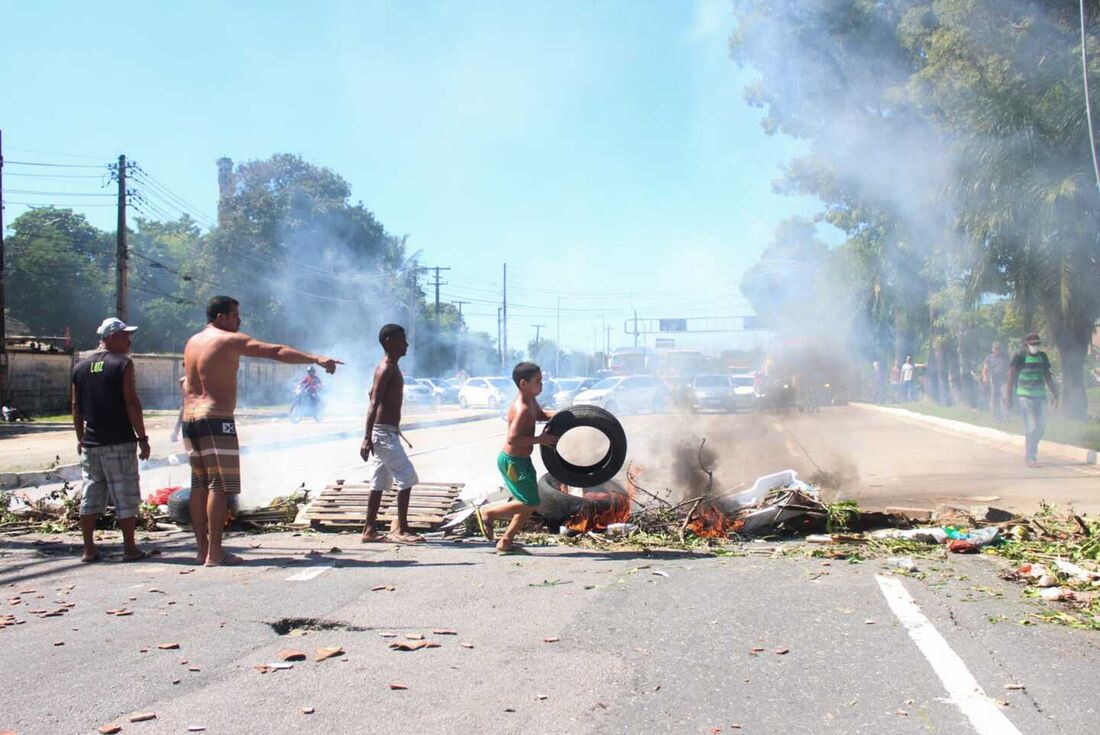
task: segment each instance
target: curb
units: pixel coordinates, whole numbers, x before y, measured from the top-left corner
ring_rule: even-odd
[[[860,410],[892,416],[899,419],[939,429],[949,433],[974,439],[1003,450],[1018,453],[1025,449],[1025,436],[955,420],[932,416],[901,408],[856,402],[848,404]],[[1098,460],[1098,450],[1043,440],[1040,444],[1040,453],[1084,464],[1096,465]]]
[[[66,482],[77,482],[82,479],[81,466],[77,463],[43,470],[15,473],[0,473],[0,490],[12,490]],[[239,450],[242,455],[265,452],[360,437],[363,432],[359,430],[334,432],[298,439],[284,439],[246,445]],[[429,419],[402,424],[402,429],[408,431],[469,423],[494,418],[500,415],[491,411],[481,414],[451,418]],[[153,457],[141,463],[141,471],[151,470],[171,465],[176,466],[187,465],[186,453],[180,452],[158,457]]]

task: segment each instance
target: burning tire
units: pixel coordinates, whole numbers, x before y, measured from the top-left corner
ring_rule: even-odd
[[[190,513],[189,506],[191,494],[191,488],[183,488],[173,493],[169,497],[167,505],[169,515],[174,523],[178,525],[190,525]]]
[[[622,485],[613,480],[586,490],[583,496],[577,496],[561,490],[562,483],[547,473],[541,476],[538,481],[539,503],[538,513],[545,521],[550,529],[556,532],[560,526],[572,523],[589,530],[601,530],[606,527],[606,523],[600,524],[601,517],[609,513],[623,517],[623,522],[628,518],[631,506],[630,497]],[[609,501],[614,497],[620,500]]]
[[[624,430],[613,414],[597,406],[579,405],[558,412],[548,423],[545,430],[549,433],[561,437],[565,432],[578,427],[591,427],[604,434],[609,443],[608,451],[600,461],[588,466],[579,466],[566,461],[553,447],[541,446],[541,455],[544,465],[551,476],[560,482],[572,487],[589,488],[610,481],[624,465],[627,451],[627,442]]]

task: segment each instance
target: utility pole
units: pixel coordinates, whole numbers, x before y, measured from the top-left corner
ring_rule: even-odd
[[[3,207],[3,182],[2,178],[3,166],[2,131],[0,131],[0,401],[6,401],[7,395],[7,381],[8,357],[6,349],[6,323],[4,283],[5,275],[4,232]]]
[[[498,360],[501,371],[504,369],[504,350],[502,340],[502,307],[497,307],[497,323],[498,337],[497,341],[498,347]]]
[[[436,267],[428,267],[426,270],[434,271],[434,278],[435,304],[434,313],[437,330],[439,329],[440,319],[440,286],[447,284],[440,281],[440,272],[452,270],[450,267]]]
[[[125,155],[120,155],[118,161],[117,179],[118,183],[117,229],[116,284],[116,307],[117,317],[125,322],[128,318],[128,287],[127,278],[128,274],[127,223],[126,209],[127,197],[126,181],[127,165]]]
[[[611,345],[610,334],[611,336],[612,326],[606,326],[605,329],[606,336],[605,345],[605,355],[610,355]]]
[[[462,366],[460,358],[461,354],[461,332],[463,320],[462,308],[464,304],[472,302],[459,300],[451,303],[458,307],[458,318],[455,331],[455,369],[456,374]]]
[[[438,367],[442,368],[440,359],[443,347],[441,337],[440,308],[440,286],[446,284],[440,280],[440,272],[451,269],[448,267],[436,267],[427,267],[427,271],[434,271],[434,291],[435,295],[434,314],[435,329],[432,372]]]
[[[634,337],[634,347],[638,347],[638,341],[639,333],[638,328],[637,311],[638,310],[634,309],[634,323],[633,321],[634,331],[633,333]]]
[[[541,324],[532,325],[536,330],[535,348],[533,356],[536,360],[539,353],[540,339],[540,330],[547,325]]]
[[[501,366],[503,371],[504,363],[507,358],[508,352],[508,348],[507,341],[508,337],[507,332],[507,263],[503,264],[503,287],[502,320],[502,353]]]

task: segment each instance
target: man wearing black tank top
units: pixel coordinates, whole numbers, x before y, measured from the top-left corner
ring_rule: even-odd
[[[128,355],[131,348],[131,335],[136,329],[115,318],[107,318],[97,330],[102,342],[96,352],[78,363],[73,371],[72,390],[72,413],[82,467],[83,493],[80,510],[80,524],[83,537],[82,562],[93,562],[102,558],[93,540],[97,517],[106,511],[108,497],[113,501],[124,542],[123,562],[143,559],[146,555],[135,543],[136,519],[141,500],[140,492],[138,458],[147,459],[151,452],[143,421],[142,407],[138,398],[133,364]]]

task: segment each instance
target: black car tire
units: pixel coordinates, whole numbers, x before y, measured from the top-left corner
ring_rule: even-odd
[[[538,513],[554,530],[581,509],[584,504],[583,498],[560,491],[561,483],[548,473],[544,473],[538,480],[539,505]]]
[[[545,520],[549,528],[555,531],[564,523],[593,501],[560,491],[561,483],[548,473],[544,473],[538,480],[538,489],[540,501],[538,511],[539,515]],[[623,492],[623,486],[616,481],[612,480],[590,489],[607,489],[608,491]]]
[[[569,430],[579,427],[591,427],[603,433],[609,442],[608,451],[600,461],[588,466],[581,466],[570,463],[560,456],[554,447],[541,446],[541,456],[548,473],[559,481],[572,487],[589,488],[606,482],[614,477],[622,467],[626,459],[627,443],[625,432],[616,417],[606,409],[590,405],[579,405],[558,412],[545,426],[545,432],[560,437]]]
[[[170,494],[167,504],[168,513],[173,522],[178,525],[190,525],[190,513],[189,508],[191,493],[191,488],[182,488]]]

